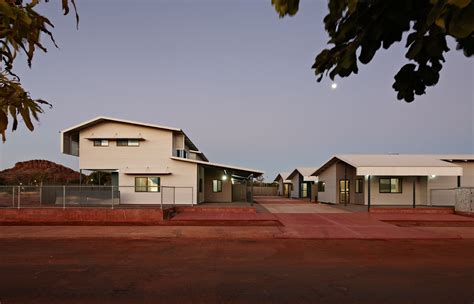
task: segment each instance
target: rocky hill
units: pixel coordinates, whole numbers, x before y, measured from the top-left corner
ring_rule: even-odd
[[[46,160],[30,160],[28,161],[20,162],[16,163],[14,167],[0,171],[0,184],[9,185],[21,183],[25,185],[42,184],[62,184],[79,183],[80,173],[62,165]]]

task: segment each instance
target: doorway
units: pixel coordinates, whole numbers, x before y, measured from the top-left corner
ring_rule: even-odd
[[[291,185],[292,184],[284,184],[284,196],[289,198],[290,197]]]
[[[348,204],[350,201],[350,183],[348,179],[341,179],[339,182],[339,203],[344,204]]]

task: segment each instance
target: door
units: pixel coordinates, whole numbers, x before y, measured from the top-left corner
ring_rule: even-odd
[[[348,204],[350,201],[350,183],[348,179],[341,179],[339,182],[339,203],[344,204]]]
[[[290,189],[290,184],[284,184],[284,195],[285,197],[289,197]]]
[[[300,188],[301,194],[300,192],[300,197],[303,198],[307,198],[308,196],[308,183],[304,182],[302,184],[301,182]]]

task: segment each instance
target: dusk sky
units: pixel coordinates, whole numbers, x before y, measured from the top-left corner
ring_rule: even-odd
[[[294,17],[279,18],[271,5],[271,0],[209,1],[176,0],[106,1],[76,0],[81,21],[77,31],[73,14],[62,16],[59,1],[41,4],[42,10],[55,24],[54,35],[61,49],[56,49],[48,42],[48,54],[36,52],[32,69],[27,67],[23,56],[16,61],[16,71],[33,97],[46,99],[54,105],[53,109],[46,109],[35,131],[31,134],[21,123],[19,131],[7,133],[7,142],[0,145],[0,165],[2,169],[13,166],[15,162],[33,159],[48,159],[78,170],[78,158],[61,154],[59,131],[99,115],[182,128],[211,161],[259,169],[266,171],[266,178],[272,180],[278,171],[286,171],[298,166],[319,166],[334,154],[353,153],[474,153],[474,62],[456,50],[452,41],[438,85],[428,89],[426,95],[419,97],[411,104],[398,100],[392,88],[393,76],[406,61],[403,43],[378,53],[368,66],[359,65],[359,75],[337,80],[338,88],[332,91],[329,78],[318,84],[311,68],[316,54],[325,47],[328,38],[321,20],[327,12],[326,1],[302,0],[299,13]]]

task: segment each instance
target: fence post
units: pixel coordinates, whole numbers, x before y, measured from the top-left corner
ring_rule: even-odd
[[[39,186],[39,190],[40,202],[40,206],[42,206],[42,186],[43,185]]]
[[[163,209],[163,190],[164,188],[160,186],[159,185],[160,189],[161,194],[160,192],[161,198],[160,203],[162,211]]]
[[[18,209],[20,209],[21,195],[21,186],[18,186]]]
[[[15,188],[13,185],[12,190],[12,208],[16,207],[14,206],[15,204]]]
[[[191,195],[192,193],[191,201],[191,205],[194,206],[194,187],[191,187]]]
[[[111,189],[111,193],[112,205],[112,209],[114,209],[114,187],[112,184]]]
[[[176,188],[174,185],[173,190],[173,207],[175,204],[175,196]]]
[[[66,186],[63,186],[63,211],[66,207]]]

